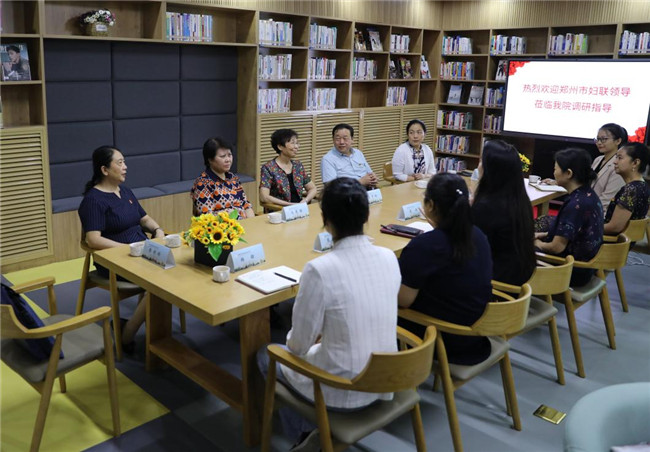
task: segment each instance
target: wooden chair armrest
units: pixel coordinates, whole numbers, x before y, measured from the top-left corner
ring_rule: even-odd
[[[260,203],[263,208],[268,210],[272,212],[280,211],[284,208],[281,205],[270,202],[262,202]]]
[[[595,269],[594,265],[593,264],[593,260],[589,261],[576,261],[578,260],[574,261],[574,268],[582,268]]]
[[[402,342],[407,344],[412,347],[416,347],[422,344],[423,340],[416,335],[409,331],[404,328],[397,326],[397,336],[398,340]]]
[[[20,294],[38,289],[45,287],[52,286],[55,284],[55,277],[44,277],[35,280],[12,286],[12,288],[15,292]]]
[[[18,323],[25,334],[22,338],[29,339],[34,339],[47,337],[65,333],[99,321],[108,318],[111,314],[111,308],[107,306],[103,306],[74,317],[53,324],[38,328],[32,329],[23,328],[19,321]]]
[[[416,311],[409,309],[400,308],[398,311],[398,316],[405,319],[424,326],[435,326],[440,331],[455,334],[466,334],[472,331],[471,327],[457,324],[438,319]]]
[[[502,301],[511,301],[515,300],[515,297],[505,292],[509,292],[509,290],[503,291],[496,289],[493,286],[492,293],[493,295],[503,299]],[[511,286],[516,288],[514,293],[519,293],[521,289],[522,288],[517,288],[517,286]]]
[[[515,294],[519,294],[522,287],[509,284],[494,280],[492,280],[493,293],[496,292],[500,296],[506,295],[503,292],[510,294],[510,293]],[[508,294],[507,298],[511,298]]]
[[[271,344],[266,348],[273,362],[274,360],[290,368],[299,373],[329,386],[342,389],[349,389],[352,384],[351,380],[331,374],[318,367],[311,364],[276,344]]]
[[[537,259],[543,261],[541,262],[546,262],[552,264],[560,264],[560,265],[565,263],[565,258],[537,251],[536,254]]]
[[[614,235],[604,235],[603,237],[603,241],[607,243],[616,243],[618,239],[618,236]]]

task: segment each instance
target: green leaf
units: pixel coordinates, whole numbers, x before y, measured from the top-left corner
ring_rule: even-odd
[[[235,209],[229,213],[229,218],[232,219],[237,219],[239,215],[238,216],[238,211]]]
[[[208,246],[208,251],[212,258],[216,261],[217,261],[222,253],[222,248],[221,244],[211,244],[209,245]]]

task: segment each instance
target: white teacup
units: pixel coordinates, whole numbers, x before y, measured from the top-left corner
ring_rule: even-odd
[[[269,222],[273,224],[278,224],[282,222],[282,213],[280,212],[272,212],[268,214],[268,216]]]
[[[181,244],[181,240],[180,235],[176,234],[171,234],[164,237],[164,244],[168,247],[172,248],[179,247]]]
[[[532,184],[539,184],[541,181],[541,177],[536,175],[530,175],[529,178],[529,183]]]
[[[229,280],[230,272],[230,267],[224,265],[220,265],[218,266],[214,266],[213,269],[213,280],[216,282],[226,282]]]
[[[129,245],[130,247],[130,255],[136,257],[142,256],[144,247],[144,242],[134,242]]]
[[[427,187],[429,180],[427,179],[422,179],[420,180],[416,180],[414,184],[415,184],[416,187],[424,189]]]

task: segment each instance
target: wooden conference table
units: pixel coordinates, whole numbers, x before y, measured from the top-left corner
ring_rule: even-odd
[[[236,272],[227,283],[213,283],[211,268],[194,263],[192,249],[186,245],[172,250],[177,266],[166,270],[144,259],[129,256],[129,247],[125,245],[96,252],[94,258],[96,262],[148,291],[146,322],[146,366],[149,371],[165,363],[175,368],[216,396],[243,413],[244,442],[251,447],[259,443],[264,384],[256,365],[256,351],[270,340],[269,307],[297,295],[298,286],[266,295],[235,281]],[[237,249],[259,243],[263,243],[266,260],[263,264],[242,272],[285,265],[300,271],[307,262],[319,256],[312,248],[318,233],[323,231],[319,204],[311,204],[309,217],[278,225],[270,224],[265,215],[241,221],[248,244],[239,245]],[[239,319],[240,335],[241,379],[229,373],[176,340],[171,336],[171,320],[172,304],[213,327],[234,319]],[[411,183],[382,188],[383,203],[371,206],[366,233],[373,238],[376,245],[389,248],[399,255],[410,239],[379,233],[380,225],[397,222],[396,217],[402,205],[422,200],[424,191]],[[537,204],[548,202],[549,194],[535,191],[530,202]]]

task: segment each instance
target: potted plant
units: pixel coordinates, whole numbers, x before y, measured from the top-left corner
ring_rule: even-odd
[[[87,35],[94,36],[109,36],[109,27],[112,27],[115,23],[115,15],[108,10],[95,10],[93,11],[89,11],[79,16],[79,23],[85,31]]]
[[[520,153],[519,152],[519,156],[522,166],[522,173],[527,174],[530,168],[530,160],[524,154]]]
[[[183,233],[183,238],[189,244],[194,243],[194,256],[195,262],[210,266],[219,265],[224,265],[233,248],[239,241],[246,243],[246,241],[240,237],[245,233],[244,229],[237,220],[238,214],[236,210],[232,210],[229,214],[222,211],[217,214],[203,214],[199,216],[192,217],[190,228]]]

